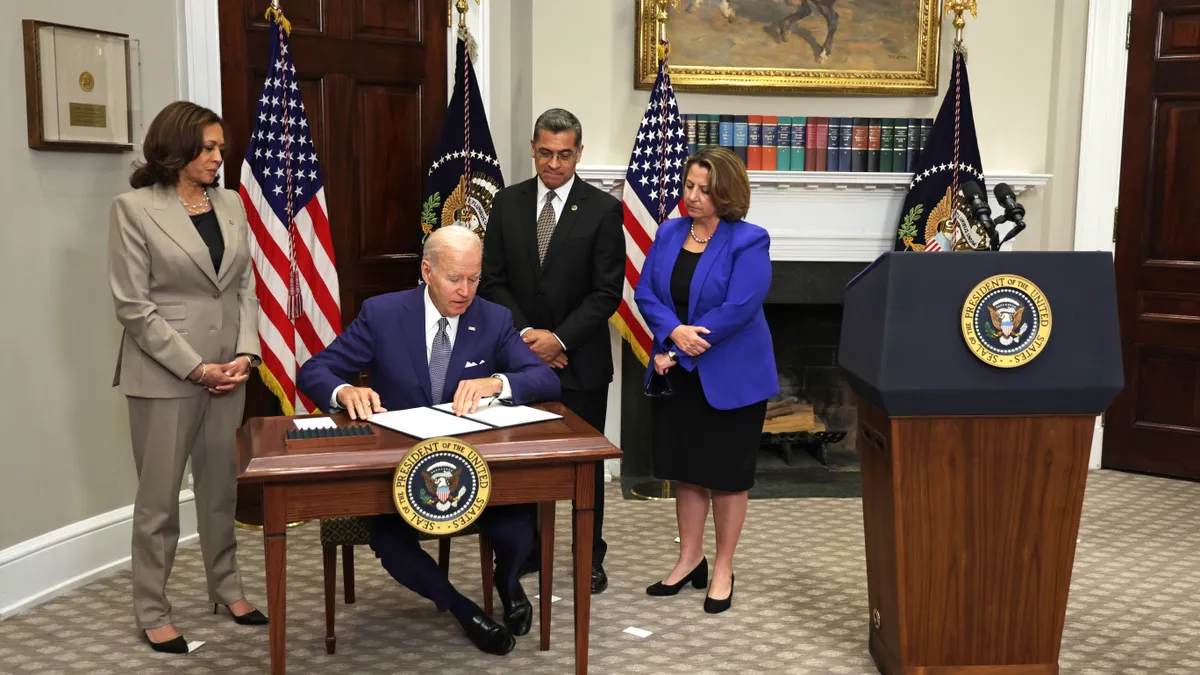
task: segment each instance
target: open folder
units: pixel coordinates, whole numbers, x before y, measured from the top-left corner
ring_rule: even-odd
[[[368,422],[417,438],[426,439],[439,436],[453,436],[556,419],[560,419],[561,415],[526,406],[510,406],[495,402],[481,403],[476,412],[459,417],[453,413],[451,403],[374,414]]]

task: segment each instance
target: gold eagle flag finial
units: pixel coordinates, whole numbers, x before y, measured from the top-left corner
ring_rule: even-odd
[[[967,22],[963,16],[964,11],[970,11],[972,17],[977,18],[977,7],[976,0],[945,0],[943,11],[943,16],[947,15],[952,11],[955,16],[953,22],[956,31],[956,35],[955,39],[956,43],[961,43],[964,28]]]

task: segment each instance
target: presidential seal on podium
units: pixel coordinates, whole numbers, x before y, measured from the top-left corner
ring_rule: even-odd
[[[466,528],[476,520],[486,506],[490,495],[491,481],[490,471],[482,455],[470,444],[453,437],[439,437],[426,440],[412,447],[400,462],[394,472],[393,489],[394,502],[398,512],[405,521],[420,531],[436,535],[452,534]]]
[[[1047,298],[1038,286],[1024,277],[1013,275],[996,275],[981,282],[968,295],[961,313],[961,325],[964,338],[972,353],[985,363],[996,367],[1009,368],[1026,364],[1043,351],[1050,335],[1052,326],[1051,310]]]

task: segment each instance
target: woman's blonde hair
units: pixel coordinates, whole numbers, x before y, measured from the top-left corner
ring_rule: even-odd
[[[712,200],[719,217],[728,222],[742,220],[748,212],[750,201],[750,187],[748,175],[744,164],[734,152],[722,146],[709,146],[697,151],[687,159],[683,173],[684,182],[693,164],[708,169],[708,194]]]

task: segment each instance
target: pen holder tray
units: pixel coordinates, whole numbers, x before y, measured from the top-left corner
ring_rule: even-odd
[[[334,428],[310,429],[303,430],[294,428],[287,431],[285,437],[285,448],[301,448],[364,445],[372,445],[376,444],[377,436],[373,426],[369,424],[351,424]]]

